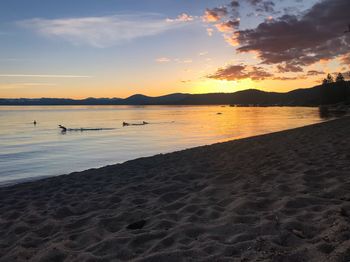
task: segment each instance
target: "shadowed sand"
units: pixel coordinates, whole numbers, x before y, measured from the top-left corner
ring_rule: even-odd
[[[195,148],[178,152],[134,160],[121,164],[4,188],[0,188],[0,261],[121,261],[125,260],[162,261],[350,261],[350,118],[343,118],[325,123],[261,136]]]

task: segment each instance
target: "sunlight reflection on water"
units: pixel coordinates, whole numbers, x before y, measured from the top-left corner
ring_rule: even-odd
[[[139,157],[150,156],[159,153],[164,153],[191,147],[278,131],[302,126],[322,121],[316,108],[288,107],[256,107],[202,106],[41,106],[14,107],[0,107],[0,182],[16,179],[45,176],[56,175],[122,162]],[[58,128],[58,124],[73,128],[115,128],[111,130],[93,131],[75,131],[62,134]],[[148,121],[150,125],[122,127],[122,121],[131,122],[137,122]],[[33,120],[38,122],[37,126],[32,125]]]

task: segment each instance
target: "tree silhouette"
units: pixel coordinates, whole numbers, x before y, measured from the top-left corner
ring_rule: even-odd
[[[339,72],[336,78],[336,82],[344,82],[345,81],[344,76],[340,73]]]
[[[335,82],[334,81],[334,80],[331,74],[328,74],[326,79],[328,84]]]
[[[340,103],[350,103],[350,81],[346,81],[344,76],[342,73],[338,73],[336,77],[335,81],[331,74],[328,74],[324,80],[322,81],[322,85],[320,89],[321,100],[321,104],[324,105],[328,105]]]

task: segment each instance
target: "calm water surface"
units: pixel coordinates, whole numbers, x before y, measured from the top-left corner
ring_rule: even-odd
[[[0,183],[20,179],[57,175],[122,162],[139,157],[150,156],[159,153],[164,153],[191,147],[278,131],[302,126],[322,121],[316,108],[280,107],[249,107],[195,106],[38,106],[19,107],[0,107]],[[96,131],[79,131],[63,133],[57,128],[58,124],[73,128],[115,128],[110,130]],[[150,125],[121,127],[123,121],[130,122],[136,122],[148,121]],[[32,125],[33,120],[38,121],[36,126]]]

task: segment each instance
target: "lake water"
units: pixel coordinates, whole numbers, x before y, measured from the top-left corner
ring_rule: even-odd
[[[195,106],[48,106],[8,107],[2,106],[0,112],[0,183],[22,179],[57,175],[122,162],[136,158],[174,151],[191,147],[278,131],[302,126],[323,121],[319,116],[318,108],[286,107],[249,107]],[[58,124],[73,128],[113,128],[109,130],[93,131],[78,131],[62,133],[58,128]],[[121,126],[123,121],[135,123],[147,121],[149,125],[139,126]],[[32,125],[33,120],[38,121],[36,126]]]

